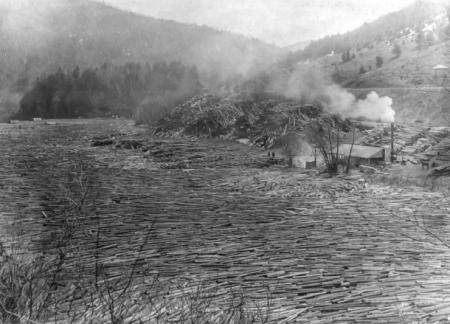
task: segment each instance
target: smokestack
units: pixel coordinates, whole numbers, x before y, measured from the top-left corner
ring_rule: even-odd
[[[392,164],[395,160],[394,151],[394,123],[391,123],[391,156],[390,160],[391,158],[391,162]]]

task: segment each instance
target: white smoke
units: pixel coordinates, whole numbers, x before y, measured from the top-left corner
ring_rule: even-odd
[[[384,122],[394,122],[395,118],[395,112],[392,107],[393,101],[390,97],[381,97],[374,91],[370,92],[365,99],[358,99],[350,92],[338,85],[332,82],[330,78],[319,72],[317,69],[303,65],[298,67],[287,79],[279,78],[279,80],[273,83],[272,90],[288,97],[312,103],[320,102],[327,111],[338,114],[345,118],[353,118]]]
[[[357,118],[362,117],[366,118],[370,120],[379,120],[385,122],[395,122],[395,112],[392,107],[393,99],[387,96],[381,97],[374,91],[371,91],[367,96],[365,100],[358,100],[356,104],[355,110],[352,111],[353,117]]]
[[[380,97],[375,91],[371,91],[366,97],[365,99],[358,99],[352,94],[338,85],[333,84],[325,87],[324,89],[324,95],[328,100],[328,105],[325,106],[331,111],[329,112],[337,113],[346,118],[364,119],[373,121],[388,122],[395,122],[395,112],[392,107],[393,101],[390,97]]]

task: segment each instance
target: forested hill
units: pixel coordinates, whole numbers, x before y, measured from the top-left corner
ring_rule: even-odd
[[[173,107],[201,92],[202,87],[196,66],[189,67],[177,62],[167,63],[163,61],[152,65],[147,64],[129,63],[119,66],[104,64],[99,68],[88,68],[83,70],[78,67],[72,70],[65,71],[60,68],[56,73],[50,74],[38,79],[20,101],[20,108],[13,118],[18,119],[30,119],[34,117],[49,118],[66,118],[89,117],[118,115],[129,117],[133,116],[137,122],[151,122],[158,119]]]
[[[99,67],[104,63],[118,66],[131,62],[150,65],[164,61],[168,63],[178,61],[187,66],[196,65],[203,84],[208,87],[217,84],[229,75],[246,74],[255,69],[263,69],[274,62],[283,51],[278,48],[257,40],[203,26],[192,25],[157,19],[120,10],[92,0],[64,0],[52,1],[30,0],[17,0],[17,2],[0,2],[0,42],[2,46],[0,58],[0,112],[17,110],[18,104],[24,93],[32,88],[36,78],[56,72],[60,67],[64,70],[71,70],[78,66],[82,69]]]
[[[90,0],[62,0],[54,1],[20,0],[25,5],[7,9],[0,9],[3,27],[1,31],[2,48],[7,56],[0,62],[3,69],[8,66],[12,69],[16,68],[19,61],[29,66],[51,67],[56,68],[84,64],[88,66],[99,65],[103,63],[120,64],[131,62],[153,63],[160,60],[173,61],[179,60],[187,65],[195,64],[201,71],[214,69],[217,73],[240,72],[245,73],[254,67],[269,64],[274,61],[280,52],[278,48],[256,40],[202,26],[190,25],[143,16],[124,11]]]
[[[449,125],[449,107],[450,94],[441,87],[449,88],[450,81],[446,67],[450,67],[450,12],[450,8],[427,1],[417,1],[405,9],[389,14],[345,34],[330,36],[313,42],[303,50],[292,54],[281,67],[289,71],[301,71],[308,68],[320,72],[348,90],[358,98],[365,98],[368,93],[374,91],[383,96],[389,96],[393,101],[397,121],[430,123],[436,125]],[[440,66],[444,70],[435,70]]]
[[[326,75],[332,76],[334,81],[347,88],[399,88],[436,87],[442,84],[442,76],[433,69],[436,66],[450,66],[450,55],[448,49],[450,45],[450,8],[428,1],[415,1],[413,4],[399,11],[388,14],[345,34],[330,36],[314,41],[304,49],[290,54],[282,66],[294,71],[297,66],[312,66],[316,70],[320,70]]]

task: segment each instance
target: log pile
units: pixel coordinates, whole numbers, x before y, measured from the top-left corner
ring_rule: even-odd
[[[326,177],[314,177],[314,181],[311,181],[311,173],[302,173],[298,170],[287,173],[284,173],[279,171],[267,171],[255,174],[251,172],[249,175],[243,175],[227,178],[225,182],[219,185],[230,188],[235,192],[239,192],[243,194],[257,192],[272,197],[281,197],[285,198],[296,197],[306,197],[319,199],[322,198],[336,198],[345,195],[352,194],[364,189],[366,185],[365,181],[360,177],[353,177],[344,175],[332,178]]]
[[[431,169],[428,173],[427,175],[430,177],[437,177],[446,176],[450,176],[450,164],[445,164]]]
[[[114,142],[114,140],[110,137],[94,137],[92,140],[91,146],[93,147],[108,146],[113,144]]]
[[[319,108],[311,105],[304,106],[296,102],[278,99],[269,99],[258,101],[238,100],[240,99],[230,100],[207,95],[196,97],[177,107],[166,117],[160,120],[154,133],[159,136],[171,136],[184,137],[188,136],[205,137],[220,137],[230,139],[248,139],[250,143],[259,146],[270,147],[276,139],[282,135],[288,127],[292,129],[300,129],[312,119],[321,117],[323,111]]]
[[[450,164],[450,128],[446,127],[431,127],[427,133],[426,138],[428,145],[422,150],[419,151],[422,152],[416,156],[421,160],[422,164],[427,163],[429,169],[436,168],[430,171],[427,175],[433,177],[446,176],[450,175],[446,167]]]
[[[421,138],[426,132],[423,127],[416,126],[412,126],[400,124],[396,124],[394,131],[394,145],[395,149],[402,150],[415,144],[419,138]],[[363,136],[360,141],[363,145],[376,146],[382,146],[389,147],[391,142],[390,126],[387,125],[383,127],[379,126],[369,130],[363,131]]]
[[[211,166],[227,168],[241,166],[264,168],[285,163],[284,159],[280,158],[268,158],[258,149],[249,147],[245,145],[230,141],[224,142],[219,141],[211,142],[204,140],[168,139],[146,140],[141,137],[133,137],[116,135],[103,138],[93,138],[90,145],[96,149],[91,152],[98,152],[99,159],[105,161],[110,165],[117,166],[122,162],[127,160],[132,155],[148,161],[151,168],[156,167],[163,169],[195,169],[211,167]],[[116,153],[116,158],[110,161],[103,159],[105,151],[98,149],[103,146],[111,146]],[[130,164],[122,163],[125,166]]]
[[[168,287],[164,292],[165,299],[176,306],[185,292],[194,291],[202,281],[211,297],[210,310],[219,309],[229,302],[229,292],[240,288],[251,301],[264,301],[269,287],[271,302],[270,323],[379,323],[420,322],[437,323],[449,317],[448,297],[450,293],[450,251],[446,240],[450,235],[448,213],[450,202],[447,196],[411,188],[367,187],[363,186],[335,195],[306,195],[315,186],[324,189],[355,183],[357,179],[320,179],[307,175],[299,176],[295,182],[306,192],[294,198],[282,193],[271,194],[268,185],[291,187],[290,174],[281,182],[268,180],[274,175],[261,176],[254,170],[244,172],[247,156],[242,146],[228,147],[212,143],[177,140],[148,139],[143,142],[157,160],[171,159],[167,147],[184,157],[189,156],[197,168],[187,170],[169,169],[143,170],[108,167],[97,155],[129,154],[131,150],[115,150],[113,146],[87,147],[84,138],[115,131],[121,125],[92,121],[85,124],[69,124],[50,127],[41,126],[0,129],[3,153],[0,157],[3,176],[0,180],[0,197],[2,212],[0,231],[4,239],[19,235],[29,238],[29,249],[51,251],[51,236],[67,222],[57,210],[68,199],[62,189],[67,180],[67,170],[78,170],[77,163],[81,160],[92,165],[91,173],[96,189],[95,214],[78,219],[77,232],[67,260],[66,267],[78,269],[81,263],[86,269],[86,276],[92,275],[95,262],[96,230],[99,223],[101,246],[99,257],[108,275],[118,277],[128,273],[147,232],[151,228],[150,239],[143,249],[138,267],[139,273],[147,271],[160,275],[160,284]],[[182,318],[182,307],[168,307],[163,310],[168,321]],[[149,279],[134,288],[150,291],[155,288]],[[251,177],[257,177],[242,189],[241,184]],[[207,160],[218,156],[228,157],[221,161]],[[156,314],[146,313],[148,323]],[[175,285],[181,280],[186,281],[182,287]],[[426,231],[434,233],[441,241]]]
[[[426,128],[418,126],[402,125],[396,125],[394,136],[394,146],[400,155],[402,160],[417,164],[419,160],[424,163],[429,163],[432,167],[450,164],[450,127],[430,127]],[[365,145],[378,145],[388,147],[391,139],[389,131],[387,127],[375,127],[372,129],[363,131],[363,137],[359,140]],[[440,174],[439,170],[434,174]]]

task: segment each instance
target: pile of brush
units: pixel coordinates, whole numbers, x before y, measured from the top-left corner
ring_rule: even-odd
[[[174,109],[169,115],[159,121],[155,134],[159,136],[185,136],[208,137],[220,137],[230,139],[248,139],[250,143],[258,146],[269,147],[279,137],[285,133],[287,129],[301,129],[312,119],[322,115],[322,109],[311,105],[302,105],[297,102],[281,98],[255,100],[241,99],[225,99],[210,95],[195,97]]]
[[[207,136],[215,137],[226,134],[235,123],[238,118],[243,115],[243,111],[232,102],[227,100],[222,100],[211,95],[198,96],[177,107],[167,116],[159,121],[155,134],[160,135],[184,135]]]

